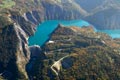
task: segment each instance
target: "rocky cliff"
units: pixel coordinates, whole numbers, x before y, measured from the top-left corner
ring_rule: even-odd
[[[54,0],[35,0],[33,1],[25,1],[27,2],[16,1],[17,7],[20,8],[19,6],[22,6],[17,2],[21,2],[22,5],[24,5],[25,10],[21,10],[21,12],[22,12],[26,11],[27,12],[23,15],[27,17],[26,18],[35,24],[45,20],[57,19],[66,20],[79,19],[83,19],[89,22],[94,25],[97,29],[120,29],[119,23],[120,5],[119,7],[120,2],[117,0],[95,0],[91,2],[92,1],[86,0],[68,0],[64,1],[60,0],[52,1]],[[15,8],[16,10],[16,7]]]
[[[16,4],[12,9],[21,13],[21,14],[25,19],[26,20],[32,22],[34,24],[39,24],[39,22],[41,22],[45,20],[50,20],[54,19],[65,20],[79,19],[83,19],[89,22],[94,25],[97,29],[119,29],[120,27],[119,28],[120,19],[119,21],[120,5],[119,7],[120,2],[117,0],[95,0],[91,2],[92,1],[86,0],[64,0],[66,1],[60,0],[55,0],[57,1],[49,0],[26,0],[28,1],[22,0],[23,1],[18,0],[14,0]]]
[[[1,27],[3,28],[0,28],[0,32],[1,30],[0,35],[0,75],[4,77],[6,79],[12,80],[15,79],[13,80],[20,79],[28,79],[28,78],[27,74],[25,70],[26,66],[27,61],[28,63],[30,53],[28,49],[27,40],[28,36],[26,34],[23,30],[24,29],[21,29],[20,25],[16,23],[9,23],[11,24],[5,23],[8,24]],[[6,21],[7,23],[6,19],[4,22]]]

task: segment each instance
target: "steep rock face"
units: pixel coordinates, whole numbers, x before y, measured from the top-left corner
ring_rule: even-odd
[[[68,0],[64,1],[63,0],[57,1],[51,1],[53,0],[49,1],[45,0],[47,1],[42,1],[42,4],[46,14],[45,16],[47,20],[52,19],[67,19],[65,20],[76,19],[84,16],[88,13],[83,9],[76,3],[72,0]]]
[[[23,15],[18,11],[12,10],[8,10],[4,12],[3,13],[5,14],[0,13],[0,37],[1,35],[0,42],[0,76],[1,76],[5,79],[11,80],[22,79],[22,80],[24,79],[28,79],[28,76],[26,70],[26,65],[29,61],[30,57],[30,51],[28,45],[28,41],[27,41],[29,36],[33,35],[33,34],[35,31],[35,26],[38,25],[39,22],[38,21],[39,19],[34,15],[39,15],[35,12],[37,11],[34,11],[28,16],[32,15],[32,17],[31,17],[27,19],[27,17]],[[34,21],[32,21],[33,15],[33,13],[36,20],[36,24]],[[27,12],[26,13],[27,15]]]
[[[11,80],[22,79],[28,79],[28,77],[26,71],[26,65],[28,62],[30,58],[30,53],[28,45],[28,40],[27,42],[28,36],[33,35],[33,34],[35,30],[35,29],[32,24],[32,23],[29,22],[24,19],[19,13],[20,12],[15,12],[7,10],[4,12],[3,10],[3,13],[0,13],[0,75],[5,79]]]
[[[19,27],[28,35],[26,36],[30,36],[34,34],[35,30],[35,25],[38,25],[33,23],[35,22],[30,22],[31,20],[30,19],[26,20],[27,19],[20,14],[20,13],[15,11],[11,11],[10,14],[11,15],[10,18],[11,18],[13,22],[18,23],[16,24],[21,25]]]
[[[26,0],[28,1],[22,0],[23,1],[17,0],[19,1],[15,1],[17,5],[14,7],[13,8],[14,10],[18,10],[20,9],[21,9],[21,10],[21,13],[26,13],[24,14],[28,16],[26,17],[30,19],[29,20],[35,23],[37,22],[36,20],[41,21],[45,20],[58,19],[63,19],[67,20],[74,19],[78,19],[86,15],[87,13],[86,11],[75,2],[73,1],[75,0],[67,0],[65,1],[61,0],[57,1],[49,0],[50,1],[46,0],[37,0],[31,1],[33,0]],[[39,17],[36,17],[36,15],[38,16],[39,14]],[[22,9],[21,8],[25,8],[23,9]],[[22,7],[21,6],[22,4]]]
[[[20,27],[18,24],[13,24],[13,23],[9,25],[8,25],[3,28],[1,28],[0,38],[0,42],[3,42],[1,43],[0,44],[0,72],[2,76],[6,79],[14,80],[15,79],[26,79],[28,78],[25,70],[26,64],[28,62],[30,54],[29,53],[26,37],[27,37],[25,33]]]
[[[17,11],[20,10],[20,11],[25,19],[26,20],[32,23],[37,25],[38,24],[43,21],[48,20],[57,20],[55,19],[64,20],[82,19],[84,19],[92,24],[98,29],[118,29],[120,28],[119,25],[120,2],[117,0],[95,0],[91,2],[92,1],[86,0],[55,0],[57,1],[51,0],[21,0],[23,1],[18,0],[16,1],[15,1],[17,5],[12,8]],[[23,8],[25,9],[20,9]],[[101,25],[102,23],[102,27]],[[114,23],[114,27],[113,25]]]
[[[27,1],[29,3],[20,3],[23,4],[25,8],[28,8],[25,14],[27,19],[31,22],[35,24],[36,24],[45,20],[57,19],[61,20],[65,20],[80,19],[84,19],[92,24],[98,29],[120,29],[119,23],[120,5],[119,7],[120,2],[117,0],[95,0],[91,2],[92,1],[86,0],[65,0],[67,1],[59,0],[54,1],[52,0],[34,0],[33,2]],[[28,4],[29,6],[29,7],[25,5]],[[31,8],[31,4],[32,6],[34,8]],[[16,3],[18,3],[17,0]]]

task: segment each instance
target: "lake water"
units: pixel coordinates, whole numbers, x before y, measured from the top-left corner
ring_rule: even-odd
[[[46,21],[42,23],[38,26],[36,31],[34,35],[29,38],[28,43],[29,41],[29,46],[34,45],[38,45],[42,46],[49,38],[49,34],[50,34],[57,28],[58,24],[63,24],[65,26],[77,26],[78,27],[87,26],[91,25],[89,23],[83,20],[75,20],[67,21],[61,20],[63,21],[59,20],[48,20],[50,21]],[[108,34],[113,38],[120,38],[120,30],[97,30],[100,32],[104,32]],[[96,28],[95,31],[97,31]]]
[[[31,36],[28,41],[29,42],[29,46],[34,45],[40,45],[40,46],[44,44],[46,41],[47,40],[49,39],[49,34],[50,34],[57,28],[58,24],[62,24],[66,26],[78,26],[79,27],[83,26],[87,26],[91,25],[87,22],[83,20],[75,20],[67,21],[61,20],[63,21],[59,20],[50,20],[46,21],[42,23],[37,27],[37,32],[36,30],[35,35]]]
[[[103,32],[108,34],[113,38],[120,38],[120,30],[99,30],[99,32]]]

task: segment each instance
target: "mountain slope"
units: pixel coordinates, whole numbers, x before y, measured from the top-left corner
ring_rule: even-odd
[[[63,20],[80,19],[84,19],[92,24],[98,29],[119,29],[119,21],[120,5],[119,7],[120,2],[117,0],[95,0],[92,2],[88,0],[64,0],[66,1],[60,0],[55,0],[57,1],[49,0],[16,0],[12,0],[14,1],[16,5],[13,5],[8,8],[9,9],[17,11],[23,16],[24,16],[25,19],[30,21],[31,22],[35,24],[39,24],[39,22],[46,20],[56,19]],[[101,25],[102,23],[102,27]]]
[[[27,18],[31,19],[31,21],[35,23],[39,23],[39,21],[49,20],[54,19],[68,20],[75,19],[84,19],[92,24],[98,29],[118,29],[120,28],[119,23],[120,19],[119,21],[120,5],[119,7],[120,2],[117,0],[104,0],[106,1],[100,0],[95,0],[91,2],[92,1],[86,0],[65,0],[67,1],[59,0],[54,1],[52,0],[36,0],[32,1],[33,0],[24,2],[20,1],[16,1],[17,6],[16,4],[15,8],[16,10],[16,7],[20,9],[22,4],[24,8],[25,9],[21,9],[21,10],[24,14],[26,10],[27,12],[26,16],[28,16]],[[35,16],[38,16],[39,15],[36,22]],[[21,6],[20,4],[21,2]],[[101,25],[102,23],[102,27]]]
[[[43,59],[41,62],[41,59],[37,58],[37,60],[34,65],[37,65],[37,67],[32,69],[34,72],[30,74],[33,80],[34,79],[46,79],[51,80],[55,79],[66,80],[77,80],[75,79],[90,80],[105,79],[114,80],[112,79],[119,80],[120,78],[120,72],[119,65],[120,67],[120,62],[119,58],[120,58],[119,50],[120,44],[118,44],[119,40],[114,40],[109,36],[107,34],[94,32],[93,28],[91,27],[85,27],[81,28],[75,27],[62,27],[60,24],[57,29],[49,36],[51,36],[49,41],[42,47],[42,49],[46,54],[46,59]],[[52,41],[55,43],[50,43],[50,41]],[[41,63],[38,62],[40,61]]]
[[[0,43],[1,41],[0,46],[0,70],[1,76],[2,76],[6,79],[12,80],[12,79],[16,80],[14,79],[25,79],[29,78],[27,76],[27,74],[25,70],[27,61],[28,63],[29,57],[29,50],[26,48],[28,48],[27,43],[26,36],[23,31],[19,28],[19,25],[15,25],[11,24],[6,26],[1,30],[0,37]],[[24,33],[21,33],[22,32]]]
[[[104,0],[96,0],[92,1],[88,0],[73,0],[77,2],[75,3],[78,3],[82,8],[88,12],[90,12],[96,8],[102,5],[106,0],[102,1]]]
[[[103,2],[103,4],[99,6],[92,10],[94,11],[90,13],[85,19],[86,20],[92,24],[96,26],[96,28],[100,29],[104,29],[102,30],[107,29],[119,29],[119,20],[120,22],[119,18],[120,10],[120,6],[117,4],[120,4],[120,3],[117,2],[117,0],[112,1],[114,0],[106,1],[108,0],[106,0],[104,4]],[[102,23],[102,27],[101,25]]]
[[[26,65],[28,62],[30,58],[30,53],[28,45],[28,41],[27,40],[29,35],[32,35],[34,31],[31,26],[33,24],[28,24],[28,22],[24,20],[24,18],[20,16],[20,15],[16,13],[9,14],[11,13],[10,12],[6,12],[4,15],[3,13],[1,17],[0,15],[0,76],[1,76],[5,79],[11,80],[22,79],[28,79],[28,76],[26,70]],[[13,18],[13,14],[14,14],[14,19],[13,19],[11,19],[11,15],[12,17]],[[23,23],[20,23],[21,22]]]

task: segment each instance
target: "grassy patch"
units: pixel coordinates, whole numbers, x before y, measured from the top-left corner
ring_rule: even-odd
[[[1,9],[6,8],[10,8],[15,5],[15,2],[11,0],[3,0],[1,4],[0,2],[0,7]]]

